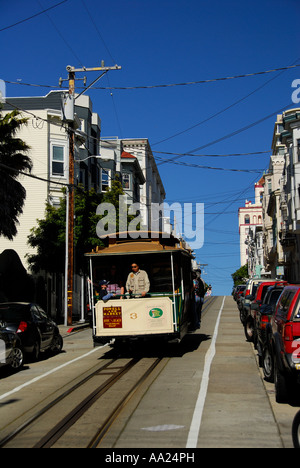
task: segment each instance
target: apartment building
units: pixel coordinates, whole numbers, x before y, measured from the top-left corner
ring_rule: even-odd
[[[279,238],[283,249],[284,259],[284,270],[285,278],[291,282],[300,282],[300,108],[296,108],[285,111],[282,115],[282,123],[280,139],[285,148],[285,160],[282,178],[280,184],[280,200],[281,222],[281,230],[279,234]]]
[[[143,226],[145,230],[151,229],[151,223],[156,221],[152,216],[151,205],[155,203],[163,206],[166,194],[148,139],[144,138],[132,139],[101,139],[101,155],[103,158],[103,169],[109,183],[114,173],[122,172],[122,177],[123,189],[127,195],[127,199],[129,204],[138,202]],[[162,212],[157,224],[159,230],[165,230],[169,224],[169,220],[165,218]],[[133,167],[139,170],[139,176],[134,181],[133,174]]]
[[[261,219],[262,229],[258,229],[258,226],[252,227],[253,221],[250,210],[254,208],[253,216],[259,216],[252,204],[248,202],[239,212],[241,264],[248,262],[249,272],[252,276],[258,276],[257,264],[261,261],[257,258],[261,255],[256,247],[260,242],[259,238],[262,234],[263,254],[263,260],[260,274],[276,278],[283,278],[292,283],[300,283],[300,107],[288,110],[277,116],[274,128],[272,142],[272,154],[270,158],[268,171],[262,177],[258,191],[261,197]],[[246,237],[250,231],[250,239]],[[244,245],[246,239],[246,248]]]
[[[55,206],[59,205],[62,189],[69,181],[69,141],[66,127],[62,121],[62,101],[64,93],[60,91],[52,91],[48,95],[40,97],[31,97],[9,98],[4,106],[4,113],[18,108],[23,116],[28,118],[28,124],[22,128],[18,135],[23,140],[30,146],[30,156],[33,162],[32,173],[42,180],[19,176],[27,194],[22,216],[20,217],[17,237],[11,242],[1,237],[0,241],[0,251],[11,247],[17,252],[27,269],[26,254],[32,253],[26,241],[31,229],[36,225],[36,219],[43,219],[45,214],[45,206],[47,202]],[[85,189],[91,189],[100,190],[100,180],[99,176],[100,166],[96,158],[91,157],[99,154],[99,144],[101,128],[101,121],[99,116],[92,111],[92,104],[88,96],[80,96],[76,102],[75,111],[81,124],[75,135],[75,184],[83,184]]]
[[[263,180],[261,180],[255,184],[254,188],[255,202],[253,203],[250,201],[246,200],[244,207],[240,207],[238,212],[240,243],[240,259],[241,267],[248,263],[249,258],[253,256],[253,243],[255,239],[255,233],[258,232],[258,228],[262,228],[262,194],[264,189],[262,184]],[[252,271],[256,264],[251,261],[251,265],[250,270]],[[260,259],[258,263],[259,266],[261,264]],[[255,247],[255,249],[260,249],[260,247]]]
[[[281,133],[283,128],[282,115],[278,115],[274,127],[272,143],[272,154],[270,158],[268,171],[264,175],[263,213],[263,233],[264,255],[264,261],[265,271],[273,278],[278,277],[283,275],[283,269],[284,259],[282,246],[279,240],[279,234],[281,231],[281,216],[280,205],[281,195],[280,184],[285,162],[285,147],[281,141]]]
[[[7,98],[4,106],[3,113],[10,112],[15,109],[19,109],[22,116],[28,119],[27,125],[22,127],[18,135],[23,140],[30,146],[30,154],[33,164],[32,174],[40,179],[22,176],[18,177],[26,191],[26,198],[22,214],[19,218],[18,234],[12,242],[2,237],[0,241],[0,253],[8,249],[14,250],[18,255],[23,265],[28,269],[28,265],[26,256],[35,252],[27,243],[28,236],[32,228],[37,226],[37,219],[45,218],[45,207],[47,202],[57,207],[63,194],[62,190],[69,182],[69,139],[66,126],[63,122],[63,116],[62,111],[65,92],[59,91],[53,91],[45,96],[29,97]],[[97,191],[101,190],[100,179],[100,165],[95,155],[99,155],[99,145],[101,129],[101,121],[99,115],[93,112],[91,99],[86,96],[80,96],[76,101],[75,110],[77,125],[75,136],[75,166],[74,183],[83,185],[86,190],[93,188]],[[55,318],[62,313],[64,300],[64,277],[60,275],[43,272],[37,280],[39,284],[38,292],[45,291],[39,298],[43,306],[49,310]],[[75,313],[79,314],[81,303],[81,279],[76,276],[75,281],[74,307]]]

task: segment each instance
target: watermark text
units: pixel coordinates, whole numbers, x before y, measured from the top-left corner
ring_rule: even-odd
[[[118,237],[135,239],[144,238],[157,238],[160,232],[162,238],[169,238],[173,235],[181,237],[194,250],[202,248],[204,244],[204,203],[151,203],[149,207],[141,203],[128,204],[126,195],[119,196],[119,210],[112,203],[101,203],[97,208],[96,214],[101,217],[97,225],[96,231],[99,238],[112,237],[118,232]]]

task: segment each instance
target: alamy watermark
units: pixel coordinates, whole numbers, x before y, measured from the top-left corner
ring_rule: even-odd
[[[6,85],[4,81],[0,79],[0,104],[5,102],[6,96]]]
[[[174,231],[176,236],[181,236],[189,245],[194,250],[202,248],[204,244],[204,203],[174,203],[170,204],[166,203],[151,203],[149,207],[141,203],[136,203],[128,204],[127,195],[121,195],[119,198],[119,207],[118,214],[114,205],[110,203],[101,203],[97,208],[96,214],[103,217],[98,223],[96,229],[98,237],[103,238],[116,234],[117,229],[119,232],[118,237],[135,239],[142,238],[157,238],[158,232],[162,232],[162,238],[170,238]]]
[[[292,101],[294,104],[298,104],[300,101],[300,79],[295,79],[292,83],[291,87],[293,88],[297,88],[293,92],[291,98],[292,96]]]

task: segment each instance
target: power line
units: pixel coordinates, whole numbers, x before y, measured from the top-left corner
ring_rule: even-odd
[[[49,183],[53,183],[56,185],[58,185],[66,187],[71,187],[75,185],[73,184],[68,184],[59,182],[44,178],[28,173],[18,170],[4,164],[0,163],[0,168],[17,173],[17,174],[21,175],[34,179],[45,182]]]
[[[183,153],[179,153],[163,151],[158,151],[152,150],[153,153],[171,155],[185,157],[183,156],[202,157],[211,157],[215,158],[230,157],[236,157],[254,155],[259,155],[266,154],[271,152],[270,150],[253,152],[244,153],[214,154],[203,154]]]
[[[67,2],[69,0],[64,0],[59,3],[41,11],[40,12],[22,20],[1,29],[0,28],[0,32],[7,30],[18,25],[28,21],[45,13]]]
[[[99,37],[104,46],[113,62],[114,63],[116,63],[116,61],[113,57],[98,27],[96,22],[95,22],[93,17],[88,8],[84,0],[81,0],[81,2],[85,10]]]
[[[196,124],[178,132],[157,142],[155,142],[152,146],[156,145],[174,138],[198,127],[218,116],[237,105],[256,93],[283,74],[287,69],[283,69],[275,76],[269,79],[264,83],[246,95],[224,108],[212,115],[208,117]],[[291,66],[295,65],[299,61],[299,57],[291,63]]]
[[[263,169],[245,169],[225,168],[206,166],[202,165],[192,164],[185,162],[173,160],[167,160],[159,157],[155,157],[158,159],[163,162],[161,164],[165,162],[183,166],[196,168],[203,169],[219,170],[220,171],[239,172],[254,173],[261,174],[263,171]]]
[[[163,88],[181,86],[186,86],[200,84],[237,79],[249,77],[262,75],[279,71],[287,70],[296,68],[300,66],[300,64],[296,64],[290,66],[275,68],[274,69],[251,73],[225,77],[215,78],[204,80],[193,81],[180,83],[166,84],[154,85],[138,86],[116,87],[94,87],[90,89],[97,90],[125,90],[146,89]],[[58,86],[51,85],[37,84],[17,82],[7,80],[3,80],[9,84],[16,84],[20,85],[27,86],[39,87],[56,89]],[[77,89],[85,89],[83,88],[77,87]]]
[[[79,63],[81,64],[82,63],[75,51],[64,37],[58,28],[55,23],[47,12],[46,13],[46,14],[53,27],[56,31],[62,40],[71,52],[78,62]],[[43,6],[40,1],[41,0],[37,0],[41,7],[43,7]]]
[[[145,89],[162,88],[169,87],[184,86],[208,83],[222,81],[237,79],[266,74],[295,68],[300,67],[300,64],[292,65],[263,71],[231,76],[202,80],[179,83],[165,84],[155,85],[141,86],[119,87],[113,87],[107,89],[124,90],[139,89]],[[106,89],[108,88],[95,87],[94,89]]]
[[[197,151],[221,142],[227,139],[237,135],[261,123],[279,113],[281,113],[285,110],[291,107],[290,103],[289,105],[285,106],[282,108],[258,120],[239,129],[224,136],[210,142],[206,144],[189,151],[189,153],[193,153]],[[159,165],[165,164],[180,159],[182,156],[179,155],[174,158],[169,159],[162,162]]]

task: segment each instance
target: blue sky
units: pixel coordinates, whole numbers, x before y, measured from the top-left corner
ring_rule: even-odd
[[[29,96],[44,95],[58,85],[59,77],[67,78],[66,65],[96,67],[104,59],[106,66],[121,65],[122,71],[112,71],[98,83],[98,87],[132,87],[138,89],[97,89],[89,91],[94,110],[102,118],[102,137],[115,136],[122,138],[148,138],[155,156],[167,194],[167,202],[205,203],[205,245],[196,252],[197,260],[206,265],[204,279],[213,286],[214,294],[230,294],[232,287],[231,275],[239,266],[238,208],[248,199],[254,200],[254,185],[268,164],[276,114],[282,109],[295,107],[291,98],[293,80],[300,79],[300,67],[284,71],[241,78],[178,86],[161,87],[156,85],[187,83],[255,73],[300,63],[300,34],[299,29],[300,5],[298,0],[255,0],[241,2],[236,0],[112,0],[105,2],[94,0],[67,0],[57,7],[24,22],[20,22],[61,2],[63,0],[0,0],[0,25],[1,53],[0,79],[19,84],[7,84],[7,96]],[[161,160],[175,158],[174,153],[194,153],[166,163]],[[89,84],[98,74],[88,73]],[[254,152],[263,153],[237,156],[228,155]],[[42,85],[38,87],[25,86],[24,83]],[[200,168],[195,166],[207,166],[215,169]],[[237,168],[243,172],[230,171]]]

